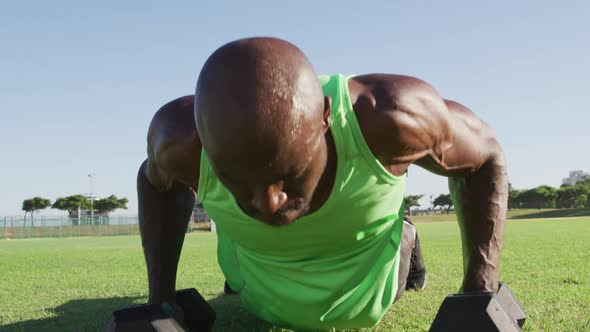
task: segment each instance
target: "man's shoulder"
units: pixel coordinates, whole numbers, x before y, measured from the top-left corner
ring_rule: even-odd
[[[171,101],[162,106],[155,114],[151,122],[148,132],[148,158],[151,162],[156,163],[158,167],[170,177],[195,189],[198,181],[198,175],[202,145],[197,131],[194,119],[194,97],[190,95],[178,98]]]
[[[431,85],[421,79],[411,76],[391,74],[369,74],[351,77],[348,84],[353,109],[364,137],[369,147],[375,156],[386,167],[393,165],[401,165],[402,170],[422,155],[435,144],[429,138],[436,136],[436,132],[444,133],[448,130],[441,123],[446,107],[442,99]],[[401,168],[396,166],[392,168]]]
[[[418,78],[410,76],[393,74],[368,74],[351,77],[348,84],[351,101],[356,116],[375,126],[375,130],[380,129],[388,131],[403,129],[399,126],[407,127],[412,120],[418,120],[424,117],[431,118],[439,116],[446,111],[445,103],[436,90],[427,82]],[[424,129],[429,129],[421,126],[417,127]]]
[[[406,75],[394,74],[373,73],[350,77],[350,81],[354,82],[363,87],[364,90],[371,93],[377,103],[386,107],[381,107],[383,111],[389,110],[393,110],[392,106],[399,106],[391,102],[399,103],[409,99],[422,98],[431,98],[439,95],[428,82],[416,77]]]
[[[180,122],[188,117],[193,117],[194,107],[194,95],[187,95],[175,99],[168,102],[161,106],[155,114],[151,124],[151,126],[157,125],[163,125],[176,122]]]

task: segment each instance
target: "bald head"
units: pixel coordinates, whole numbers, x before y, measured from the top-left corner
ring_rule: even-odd
[[[321,131],[323,111],[323,95],[319,82],[311,64],[302,52],[295,46],[285,41],[272,38],[249,38],[228,43],[217,50],[208,58],[199,76],[195,96],[195,116],[199,133],[205,149],[211,159],[217,160],[225,156],[234,159],[250,155],[252,149],[263,150],[268,159],[263,162],[270,162],[284,153],[293,153],[291,147],[298,145],[305,145],[311,148]]]
[[[270,38],[251,38],[232,42],[223,46],[214,52],[206,62],[199,76],[195,94],[195,117],[200,138],[206,153],[217,176],[232,193],[244,212],[264,222],[276,226],[289,224],[309,211],[312,198],[327,165],[327,148],[325,136],[328,129],[330,112],[317,77],[309,61],[299,49],[286,41]]]

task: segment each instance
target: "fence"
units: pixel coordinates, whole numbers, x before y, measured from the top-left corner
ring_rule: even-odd
[[[0,239],[42,238],[49,237],[59,237],[107,236],[122,235],[139,235],[139,229],[138,220],[136,216],[120,216],[108,218],[100,217],[92,218],[46,217],[36,217],[32,220],[15,217],[4,217],[0,219]],[[210,221],[208,219],[203,220],[202,216],[194,216],[198,218],[191,218],[187,232],[202,231],[210,231]]]

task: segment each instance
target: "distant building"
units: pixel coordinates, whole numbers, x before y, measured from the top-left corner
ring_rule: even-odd
[[[563,179],[563,184],[570,185],[574,185],[579,181],[583,180],[590,179],[590,173],[586,173],[581,170],[575,170],[569,172],[569,177]]]

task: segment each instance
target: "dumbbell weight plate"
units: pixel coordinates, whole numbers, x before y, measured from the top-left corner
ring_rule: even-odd
[[[499,282],[499,288],[497,294],[497,298],[500,303],[509,316],[516,321],[517,324],[521,329],[524,324],[526,318],[526,314],[520,304],[516,298],[505,283]]]
[[[501,303],[501,301],[512,305],[510,300],[516,301],[513,296],[506,296],[511,294],[505,285],[504,290],[500,295],[493,293],[463,294],[455,294],[447,296],[443,302],[430,328],[430,332],[447,331],[474,331],[483,332],[487,331],[496,332],[517,332],[521,331],[516,319],[522,319],[518,317],[512,318],[510,309],[507,310]],[[509,293],[504,293],[507,289]]]

